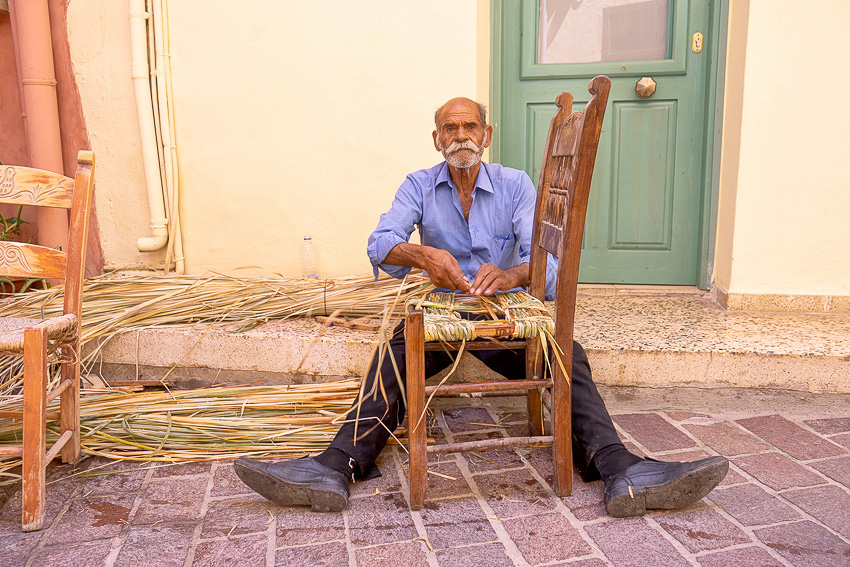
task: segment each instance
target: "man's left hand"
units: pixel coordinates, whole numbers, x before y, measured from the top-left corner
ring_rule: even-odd
[[[481,265],[471,286],[469,293],[473,295],[482,295],[489,296],[494,294],[498,291],[506,291],[519,286],[526,285],[528,277],[528,264],[524,264],[508,270],[503,270],[492,264],[486,263]]]

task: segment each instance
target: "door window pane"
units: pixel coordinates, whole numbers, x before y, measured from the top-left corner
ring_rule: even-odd
[[[613,61],[656,60],[667,59],[668,0],[540,0],[538,63],[577,63]]]

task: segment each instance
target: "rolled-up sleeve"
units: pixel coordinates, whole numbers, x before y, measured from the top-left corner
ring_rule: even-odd
[[[390,251],[398,244],[408,241],[416,225],[421,222],[422,212],[422,201],[421,188],[409,175],[397,192],[389,211],[381,215],[378,225],[368,239],[367,253],[373,268],[375,279],[379,274],[379,268],[395,278],[402,278],[411,271],[410,267],[392,265],[383,263]]]

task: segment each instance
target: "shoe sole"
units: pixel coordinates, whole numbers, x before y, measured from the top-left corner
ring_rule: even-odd
[[[617,496],[609,502],[607,508],[609,515],[616,517],[631,517],[644,515],[648,509],[678,509],[686,507],[702,499],[722,481],[728,471],[728,461],[724,460],[706,463],[703,467],[692,470],[670,482],[656,487],[648,487],[642,491],[635,491]]]
[[[310,506],[313,512],[341,512],[347,507],[347,499],[332,488],[321,483],[304,484],[285,482],[259,469],[255,469],[244,463],[236,461],[234,465],[234,470],[239,478],[250,488],[272,502],[285,506]]]

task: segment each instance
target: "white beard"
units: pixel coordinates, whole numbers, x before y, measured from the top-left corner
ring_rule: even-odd
[[[457,169],[468,169],[473,167],[479,163],[482,157],[485,147],[484,143],[479,147],[473,142],[469,140],[462,142],[453,142],[449,147],[445,147],[438,141],[438,146],[447,162],[453,167]],[[485,144],[487,139],[485,133]]]

